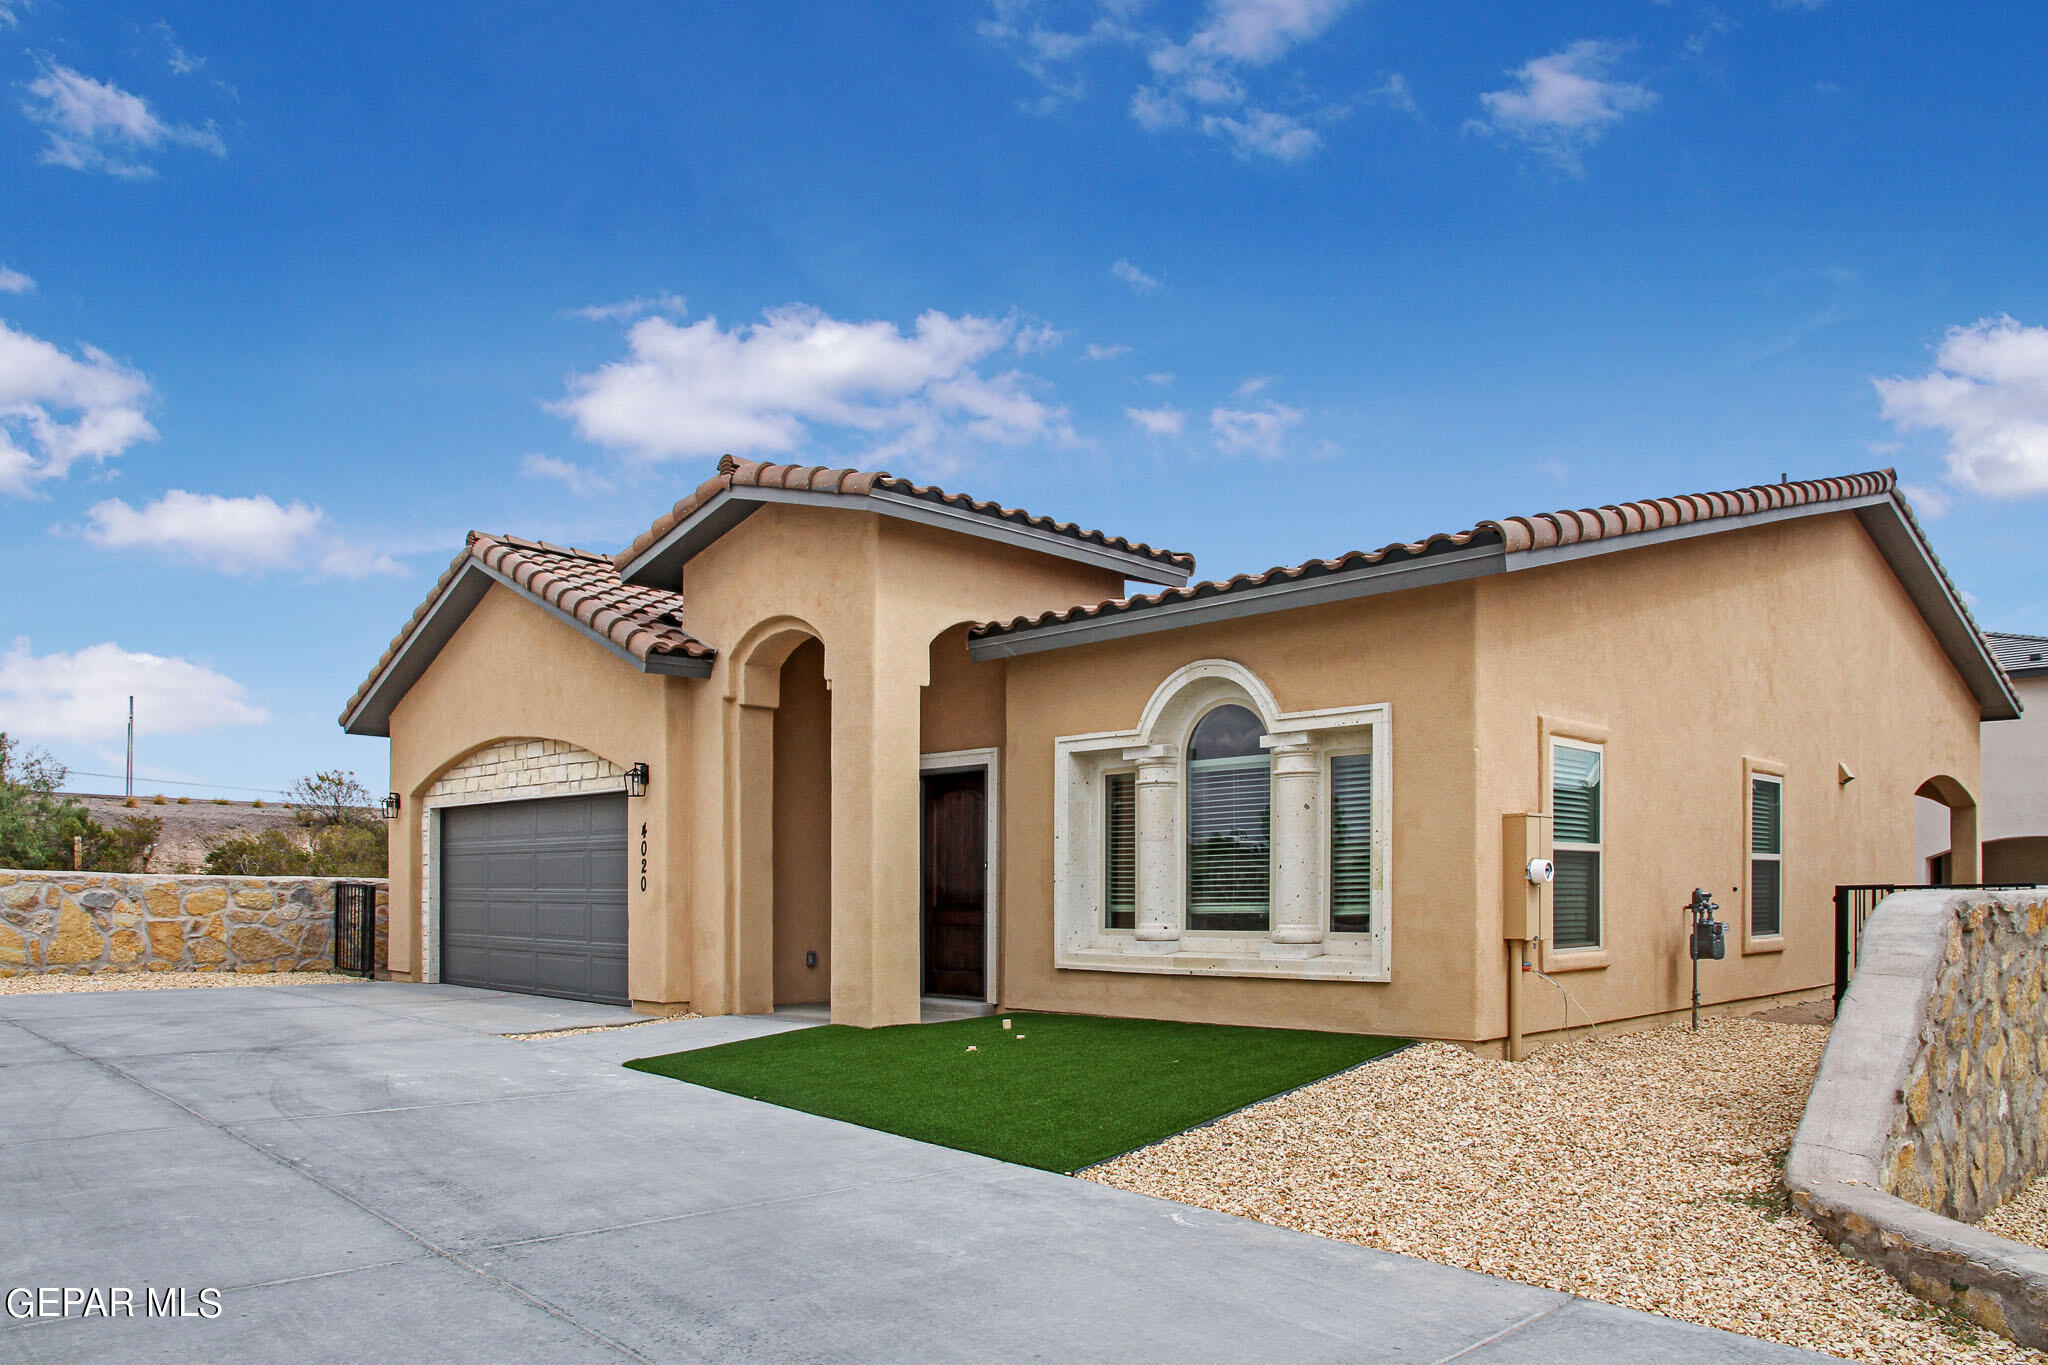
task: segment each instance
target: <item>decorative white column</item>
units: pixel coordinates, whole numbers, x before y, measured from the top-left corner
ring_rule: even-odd
[[[1135,930],[1126,951],[1148,954],[1169,954],[1180,949],[1183,852],[1181,848],[1182,798],[1180,754],[1177,745],[1153,745],[1124,751],[1123,760],[1138,764],[1135,779],[1136,864],[1135,869]]]
[[[1322,954],[1324,935],[1320,888],[1320,757],[1308,736],[1296,734],[1268,735],[1260,743],[1271,753],[1270,822],[1272,850],[1270,939],[1260,947],[1262,957],[1309,959]]]

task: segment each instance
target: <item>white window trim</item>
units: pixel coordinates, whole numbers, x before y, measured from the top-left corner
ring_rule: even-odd
[[[1136,729],[1055,738],[1054,869],[1055,966],[1060,969],[1159,974],[1385,982],[1391,977],[1391,707],[1385,703],[1295,712],[1280,711],[1269,689],[1250,670],[1229,660],[1211,659],[1187,665],[1169,676],[1153,694]],[[1199,717],[1225,701],[1245,706],[1259,716],[1269,737],[1305,739],[1318,746],[1324,791],[1318,817],[1318,854],[1313,873],[1324,915],[1325,939],[1314,956],[1275,956],[1264,953],[1268,935],[1185,930],[1185,839],[1173,840],[1183,947],[1171,952],[1147,952],[1137,945],[1134,930],[1106,930],[1100,891],[1104,850],[1104,774],[1129,768],[1126,750],[1170,744],[1182,751]],[[1329,935],[1328,753],[1373,753],[1373,929],[1365,934]]]
[[[1605,884],[1605,837],[1610,825],[1608,773],[1605,757],[1606,743],[1553,733],[1549,735],[1545,758],[1545,806],[1555,814],[1555,781],[1554,756],[1556,748],[1565,747],[1596,753],[1600,758],[1600,840],[1591,844],[1556,840],[1554,819],[1552,823],[1552,853],[1559,851],[1591,852],[1597,854],[1595,902],[1598,907],[1598,934],[1592,943],[1566,946],[1556,942],[1553,906],[1548,950],[1566,958],[1579,954],[1597,954],[1605,951],[1609,915]]]
[[[969,771],[979,768],[985,771],[985,817],[986,821],[984,986],[986,1002],[992,1005],[999,1003],[1000,931],[1000,749],[989,747],[920,755],[920,775],[952,771]],[[920,955],[924,937],[920,926]],[[920,962],[920,983],[924,979]]]

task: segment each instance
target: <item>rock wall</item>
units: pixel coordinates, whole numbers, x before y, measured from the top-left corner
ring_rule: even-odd
[[[1885,1173],[1885,1188],[1892,1194],[1952,1218],[1973,1223],[2048,1170],[2048,968],[2048,898],[1965,904],[1951,916],[1912,1068],[1892,1128],[1893,1158]]]
[[[331,971],[334,880],[322,878],[269,878],[0,871],[0,977],[49,972],[84,974],[183,971],[216,972]],[[377,965],[384,966],[388,911],[386,884],[377,881]]]
[[[1857,947],[1858,967],[1843,1001],[1787,1163],[1785,1179],[1793,1200],[1840,1249],[1885,1268],[1918,1296],[1959,1309],[1978,1322],[2032,1347],[2048,1347],[2048,1251],[1999,1238],[1971,1223],[2048,1166],[2048,1011],[2048,892],[1900,892],[1886,898],[1866,923]]]

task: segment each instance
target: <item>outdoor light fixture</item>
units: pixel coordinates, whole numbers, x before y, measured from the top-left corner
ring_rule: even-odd
[[[642,797],[646,795],[649,777],[649,766],[642,761],[631,766],[627,773],[627,790],[630,797]]]
[[[386,795],[382,802],[382,813],[384,818],[388,820],[397,819],[400,809],[400,797],[398,793],[392,792]]]

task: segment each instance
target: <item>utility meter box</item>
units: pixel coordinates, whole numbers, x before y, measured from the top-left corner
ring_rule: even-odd
[[[1690,955],[1696,960],[1721,960],[1726,958],[1725,924],[1717,921],[1707,920],[1694,925]]]
[[[1526,941],[1543,937],[1543,910],[1547,883],[1532,879],[1532,866],[1543,861],[1542,816],[1535,814],[1514,813],[1503,816],[1502,837],[1502,877],[1501,888],[1504,938],[1513,941]]]

